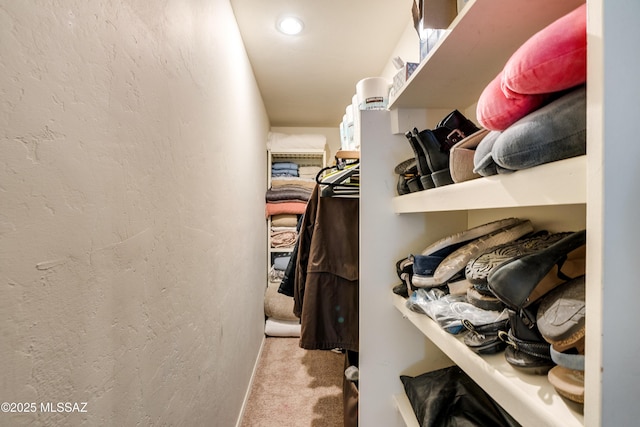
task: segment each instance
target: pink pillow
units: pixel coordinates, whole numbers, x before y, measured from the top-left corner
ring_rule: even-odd
[[[520,95],[517,97],[507,98],[502,90],[500,86],[503,76],[503,72],[501,72],[489,83],[480,96],[477,106],[476,115],[478,121],[484,128],[495,131],[502,131],[521,118],[537,109],[543,105],[550,96],[545,94],[535,95]]]
[[[586,82],[586,3],[553,22],[527,40],[511,57],[506,64],[503,71],[502,88],[507,97],[516,97],[520,94],[540,94],[561,91]]]

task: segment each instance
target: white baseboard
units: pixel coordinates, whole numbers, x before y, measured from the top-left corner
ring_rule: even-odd
[[[242,406],[236,423],[236,427],[240,427],[242,422],[246,407],[252,388],[258,365],[260,361],[265,342],[266,336],[263,336],[258,353],[252,372],[248,386],[244,397]]]

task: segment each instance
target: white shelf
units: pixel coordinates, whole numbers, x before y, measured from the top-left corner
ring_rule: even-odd
[[[578,204],[586,204],[586,156],[579,156],[522,170],[506,175],[500,174],[413,193],[393,198],[393,208],[395,213],[431,212],[476,209],[489,209],[519,206],[544,206]]]
[[[416,417],[407,395],[404,393],[400,393],[393,396],[395,404],[406,426],[407,427],[421,427]]]
[[[292,247],[278,248],[268,248],[272,251],[270,252],[279,253],[283,253],[292,252],[294,248],[293,245]]]
[[[498,74],[512,54],[531,36],[555,20],[579,6],[585,0],[470,0],[458,16],[454,19],[449,28],[454,29],[441,38],[437,45],[421,63],[398,93],[390,100],[389,108],[461,108],[474,104],[487,84]]]
[[[406,299],[392,293],[393,303],[397,310],[416,327],[457,365],[462,369],[499,404],[523,425],[532,426],[583,427],[584,421],[581,406],[563,399],[548,382],[546,375],[531,375],[522,373],[507,363],[503,353],[481,356],[471,351],[462,341],[462,337],[449,334],[427,316],[410,310],[405,305]]]
[[[285,159],[322,159],[326,153],[324,149],[300,149],[290,148],[292,149],[280,150],[271,150],[270,152],[272,159],[280,160]],[[322,160],[323,165],[325,160]]]

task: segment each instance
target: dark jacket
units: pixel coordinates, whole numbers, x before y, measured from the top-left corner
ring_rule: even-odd
[[[301,319],[301,331],[300,344],[301,348],[328,350],[336,348],[358,351],[358,306],[359,284],[358,280],[359,262],[359,198],[319,197],[319,186],[316,186],[309,201],[302,223],[299,236],[294,286],[294,314]]]

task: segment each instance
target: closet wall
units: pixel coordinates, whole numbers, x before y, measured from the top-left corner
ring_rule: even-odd
[[[10,402],[87,402],[87,413],[0,414],[1,425],[217,425],[232,426],[236,422],[263,337],[263,296],[266,238],[264,215],[264,191],[266,184],[266,140],[269,124],[228,0],[194,1],[119,2],[53,1],[23,2],[0,0],[0,334],[1,338],[0,396]]]

